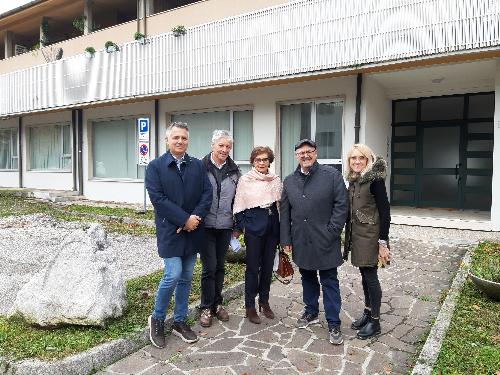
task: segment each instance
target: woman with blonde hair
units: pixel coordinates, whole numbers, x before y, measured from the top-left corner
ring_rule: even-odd
[[[379,265],[384,266],[390,262],[390,253],[388,243],[388,238],[390,222],[390,208],[385,185],[387,166],[386,162],[381,157],[377,157],[369,147],[363,144],[355,144],[348,152],[345,168],[345,175],[348,182],[349,211],[346,225],[344,253],[345,260],[351,252],[351,263],[360,269],[363,289],[365,306],[363,315],[352,323],[351,328],[358,330],[357,337],[361,339],[367,339],[380,333],[380,309],[382,293],[377,272]]]
[[[237,186],[233,209],[236,221],[237,231],[243,231],[246,248],[245,297],[246,318],[254,324],[260,324],[261,320],[255,308],[255,299],[258,294],[259,309],[267,319],[274,319],[275,315],[269,304],[269,296],[273,265],[280,234],[278,210],[278,204],[281,197],[282,185],[279,176],[270,172],[269,167],[274,159],[274,152],[268,147],[257,146],[253,149],[250,156],[250,161],[252,165],[252,169],[241,177]]]

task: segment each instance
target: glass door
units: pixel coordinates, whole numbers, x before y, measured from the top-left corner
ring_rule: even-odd
[[[419,189],[418,206],[423,207],[443,207],[458,208],[460,205],[461,184],[463,169],[460,161],[461,125],[447,125],[445,126],[424,126],[422,130],[422,167],[419,171],[420,184]]]

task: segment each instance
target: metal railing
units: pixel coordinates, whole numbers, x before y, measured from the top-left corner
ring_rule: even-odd
[[[308,0],[288,2],[278,6],[193,27],[183,36],[175,37],[170,33],[154,36],[144,45],[132,42],[122,45],[120,52],[108,53],[100,50],[89,60],[83,54],[58,61],[6,74],[0,76],[0,116],[105,100],[127,98],[203,88],[341,68],[357,67],[363,64],[387,62],[433,55],[487,48],[500,48],[500,2],[496,0]]]

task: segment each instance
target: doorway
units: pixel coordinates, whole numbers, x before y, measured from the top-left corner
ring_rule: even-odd
[[[492,177],[494,93],[469,94],[401,100],[393,101],[392,141],[391,161],[392,165],[391,186],[391,204],[419,207],[433,207],[489,210],[491,206],[491,189]]]

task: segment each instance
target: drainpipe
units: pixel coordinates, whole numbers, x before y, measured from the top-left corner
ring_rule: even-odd
[[[23,188],[23,149],[22,138],[23,140],[22,133],[23,129],[22,122],[22,117],[19,117],[18,120],[18,170],[19,184],[19,188]]]
[[[73,149],[72,156],[72,167],[73,187],[73,191],[77,191],[77,170],[78,172],[77,163],[77,114],[77,110],[73,109],[72,112],[72,151]]]
[[[84,8],[83,13],[85,18],[84,25],[84,35],[90,34],[93,30],[93,0],[84,0]]]
[[[358,73],[357,76],[357,81],[356,102],[355,123],[354,130],[355,128],[355,143],[359,143],[360,123],[361,102],[362,92],[362,73]]]
[[[159,158],[159,100],[155,98],[154,113],[154,119],[155,129],[154,134],[155,154],[155,158]]]
[[[78,176],[78,189],[79,195],[83,195],[83,158],[82,154],[83,142],[83,109],[76,109],[76,120],[78,137],[77,138],[77,158],[78,166],[77,164]]]

